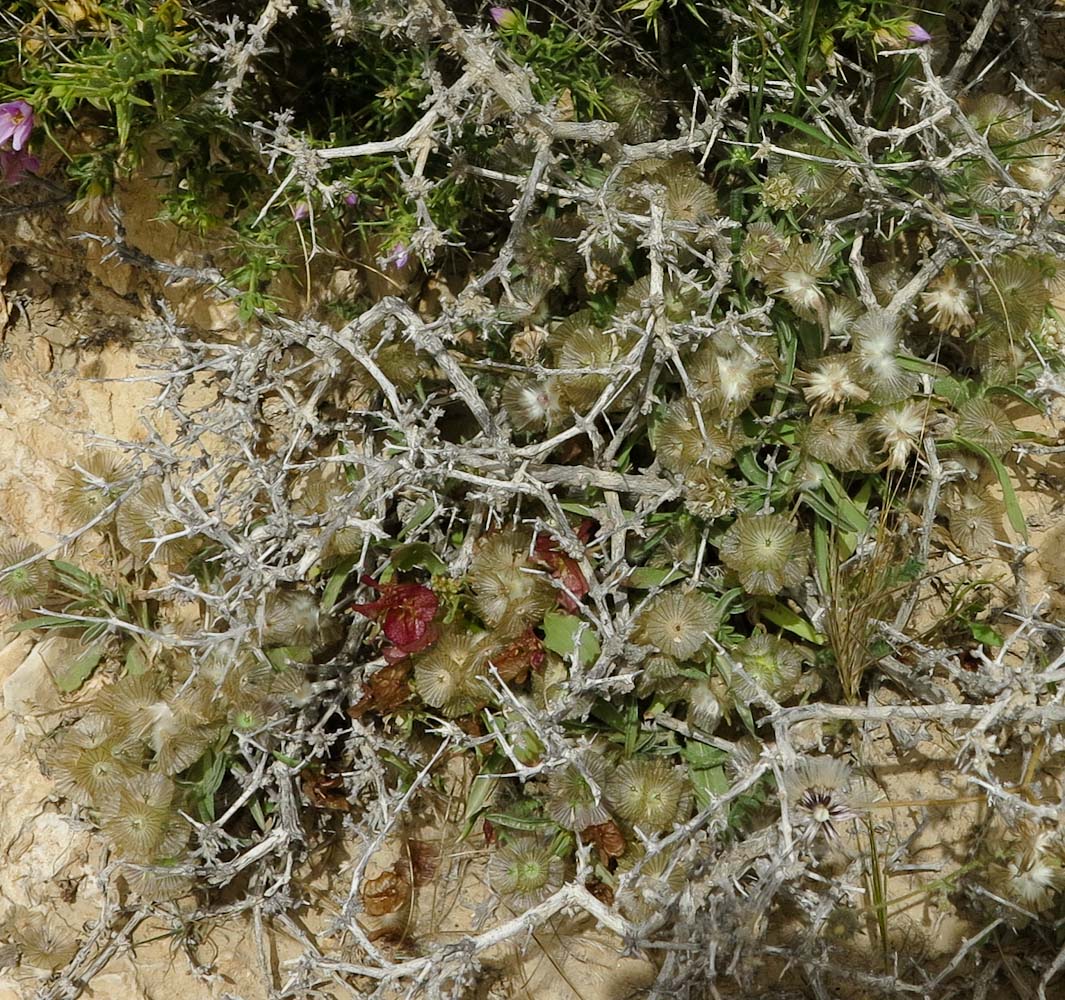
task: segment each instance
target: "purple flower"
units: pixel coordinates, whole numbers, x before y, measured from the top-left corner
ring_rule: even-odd
[[[510,8],[497,6],[492,6],[489,12],[492,19],[497,25],[504,28],[509,27],[515,24],[517,19],[515,13]]]
[[[393,247],[387,260],[391,265],[397,269],[402,269],[408,265],[410,258],[410,249],[405,243],[399,242]]]
[[[350,192],[345,195],[344,201],[349,207],[353,207],[357,205],[359,201],[359,195],[353,192]]]
[[[32,108],[27,102],[20,100],[0,104],[0,144],[6,143],[10,139],[13,150],[17,152],[22,150],[28,139],[34,124],[34,113]]]
[[[930,33],[917,23],[913,22],[909,22],[905,28],[905,38],[910,42],[916,45],[922,45],[931,41],[932,37]]]
[[[301,201],[294,206],[293,211],[293,216],[296,221],[301,221],[309,216],[310,210],[308,203],[305,201]]]
[[[0,181],[6,186],[15,186],[21,181],[27,172],[36,173],[40,168],[40,162],[38,158],[25,151],[0,150]]]

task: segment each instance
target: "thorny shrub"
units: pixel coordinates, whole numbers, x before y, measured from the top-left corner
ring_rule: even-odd
[[[191,335],[161,307],[155,328],[159,411],[179,427],[178,439],[89,449],[59,485],[74,532],[47,553],[16,540],[3,548],[0,599],[21,628],[82,636],[84,652],[56,676],[70,708],[37,752],[66,804],[109,842],[115,859],[102,877],[122,884],[79,949],[40,917],[6,914],[6,957],[39,970],[41,997],[78,995],[101,954],[153,911],[200,924],[248,909],[291,930],[312,905],[300,888],[301,863],[335,837],[355,846],[343,894],[298,962],[264,974],[272,997],[314,996],[341,977],[359,995],[473,996],[497,974],[495,945],[581,911],[655,962],[654,996],[854,988],[862,996],[963,992],[985,949],[1044,996],[1059,972],[1065,841],[1059,816],[1061,629],[1023,595],[1026,529],[1009,462],[1056,444],[1016,426],[1064,395],[1065,243],[1060,231],[1064,110],[1054,99],[1043,5],[944,4],[919,12],[886,3],[629,2],[480,9],[443,0],[231,3],[132,0],[47,4],[18,0],[3,11],[0,154],[8,204],[27,212],[68,201],[76,220],[111,219],[113,184],[151,166],[161,177],[161,217],[216,244],[218,267],[176,268],[111,235],[95,237],[118,259],[238,302],[243,322],[222,336]],[[875,796],[867,733],[893,715],[937,725],[987,812],[967,861],[919,890],[986,928],[939,968],[898,952],[887,889],[884,801]],[[417,921],[419,888],[456,878],[454,847],[481,855],[488,895],[458,950]],[[867,956],[825,933],[864,918],[879,942]],[[979,574],[991,559],[1012,564],[1018,587],[1009,605]],[[79,547],[95,540],[115,553],[106,576],[78,567]],[[944,608],[936,629],[917,623],[914,608],[936,590]],[[1003,781],[1002,759],[1026,745],[1022,779]],[[964,587],[936,580],[946,564],[975,568]],[[357,276],[341,295],[321,291],[339,270]],[[381,862],[383,848],[400,843],[407,860]]]

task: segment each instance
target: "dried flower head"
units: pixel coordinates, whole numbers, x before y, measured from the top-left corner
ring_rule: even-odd
[[[726,418],[734,418],[747,408],[759,390],[772,384],[774,372],[767,358],[742,351],[727,354],[719,353],[713,344],[703,344],[686,365],[696,399],[712,408],[715,412]]]
[[[993,888],[1002,896],[1017,903],[1028,911],[1039,913],[1049,908],[1058,894],[1065,888],[1065,843],[1060,832],[1056,827],[1023,820],[1005,838],[1006,842],[996,861],[989,866],[989,879]]]
[[[776,173],[768,176],[762,184],[761,195],[762,202],[767,208],[778,211],[788,211],[800,203],[801,197],[791,177],[784,173]]]
[[[1028,117],[1020,106],[1003,94],[989,93],[976,98],[963,102],[967,117],[976,131],[986,135],[990,143],[997,145],[1018,140],[1028,126]]]
[[[545,807],[548,815],[563,828],[576,832],[584,831],[587,827],[605,823],[609,816],[603,800],[607,769],[604,759],[594,751],[586,751],[579,756],[577,760],[551,772],[548,779]]]
[[[264,612],[265,626],[263,632],[263,643],[269,645],[306,645],[315,643],[321,634],[320,610],[318,600],[313,594],[305,591],[280,591],[272,591],[267,597]]]
[[[660,912],[673,902],[686,885],[688,880],[686,869],[671,850],[661,850],[647,858],[645,847],[633,843],[618,861],[617,872],[623,879],[623,887],[616,901],[623,914],[631,920],[641,922]],[[638,865],[638,874],[623,878],[636,870]]]
[[[69,516],[79,524],[83,524],[98,516],[120,497],[131,481],[129,470],[122,456],[106,451],[92,451],[82,458],[77,465],[62,471],[57,478],[57,487],[60,500]],[[113,510],[100,524],[105,526],[114,520]]]
[[[562,402],[561,393],[561,382],[554,376],[539,380],[512,378],[502,385],[501,402],[514,428],[519,431],[553,429],[561,424],[568,411]]]
[[[699,223],[717,214],[718,208],[716,194],[693,166],[671,170],[665,178],[665,214],[667,218],[690,223]]]
[[[1017,256],[1008,256],[999,259],[987,269],[984,283],[981,289],[981,300],[987,315],[996,321],[1015,338],[1039,328],[1049,299],[1049,291],[1044,283],[1038,262]]]
[[[794,240],[767,277],[768,290],[773,294],[782,296],[801,318],[814,320],[826,308],[827,300],[820,283],[828,276],[831,259],[828,248]]]
[[[947,268],[938,277],[934,279],[920,296],[922,309],[927,317],[931,326],[938,331],[951,333],[969,329],[974,322],[975,299],[969,283],[956,268]]]
[[[929,403],[913,400],[901,404],[883,408],[872,418],[871,425],[874,432],[881,440],[884,448],[887,452],[886,467],[892,469],[903,469],[911,453],[917,450],[925,433],[929,415]]]
[[[723,473],[704,465],[695,465],[687,468],[684,473],[684,499],[685,509],[695,516],[707,520],[712,520],[734,512],[736,505],[736,491],[731,481]]]
[[[659,137],[665,123],[667,106],[657,85],[647,80],[615,75],[601,93],[602,99],[608,110],[608,117],[622,126],[614,137],[620,142],[633,143],[647,142]]]
[[[955,489],[947,501],[948,525],[951,537],[957,546],[969,557],[980,557],[994,554],[996,540],[1004,538],[1001,503],[983,489],[969,486]]]
[[[188,527],[171,513],[161,480],[152,477],[122,503],[116,515],[116,525],[119,541],[131,553],[142,561],[157,560],[173,564],[185,562],[195,549],[195,543],[188,533]]]
[[[77,950],[77,942],[73,934],[51,917],[23,906],[15,906],[8,914],[4,922],[3,932],[19,950],[22,965],[49,972],[53,972],[66,966],[73,958]]]
[[[51,590],[54,576],[51,563],[41,557],[42,551],[32,544],[11,540],[0,543],[0,610],[15,612],[41,605],[46,601]],[[29,559],[34,560],[23,567],[12,568]]]
[[[804,384],[803,393],[813,413],[829,407],[842,407],[849,403],[861,403],[869,398],[869,393],[856,378],[858,367],[857,360],[853,355],[828,355],[818,360],[810,372],[797,372],[798,377]]]
[[[49,761],[52,778],[60,795],[80,805],[94,807],[101,805],[126,781],[142,770],[141,755],[118,739],[104,726],[89,726],[81,723],[66,734],[60,746]]]
[[[787,241],[771,223],[759,222],[747,227],[739,258],[741,263],[752,275],[760,280],[765,280],[769,274],[779,268],[781,259],[787,250]]]
[[[120,856],[132,861],[148,863],[160,858],[172,857],[179,851],[187,835],[186,829],[176,821],[173,803],[175,790],[172,782],[160,775],[142,773],[124,782],[100,808],[100,825]]]
[[[1009,451],[1017,437],[1017,432],[1012,422],[1002,409],[986,398],[975,398],[962,403],[958,408],[958,417],[955,432],[958,436],[979,445],[997,457],[1001,457]]]
[[[630,338],[621,338],[614,334],[597,328],[593,323],[589,314],[578,314],[565,320],[555,329],[551,337],[555,367],[561,371],[554,378],[557,385],[561,404],[567,412],[571,409],[583,411],[591,407],[606,388],[614,383],[620,384],[620,380],[609,373],[616,368],[636,341]],[[608,407],[612,410],[632,404],[633,394],[632,389],[618,393]]]
[[[679,588],[671,588],[650,599],[638,616],[633,636],[635,642],[652,646],[675,660],[686,660],[696,655],[719,625],[719,616],[713,600],[707,595],[697,590],[684,591]]]
[[[535,570],[530,560],[533,545],[531,533],[521,530],[515,531],[503,530],[490,535],[482,540],[475,552],[467,579],[474,596],[474,605],[480,617],[500,638],[513,637],[538,624],[546,613],[557,604],[554,589],[542,571]]]
[[[844,761],[822,755],[802,761],[785,775],[785,787],[792,812],[793,821],[804,829],[806,838],[813,840],[822,835],[831,840],[838,839],[837,825],[858,816],[848,793],[851,781],[851,769]]]
[[[784,151],[770,155],[770,170],[785,175],[791,181],[793,189],[805,204],[824,207],[840,199],[845,193],[850,181],[850,172],[844,167],[837,165],[840,158],[837,152],[827,143],[811,137],[798,136],[781,142]]]
[[[806,576],[808,565],[809,540],[791,520],[783,514],[745,514],[739,516],[722,538],[719,549],[722,560],[737,573],[744,588],[752,594],[775,595],[786,587],[797,585]]]
[[[691,799],[685,777],[664,759],[652,757],[630,759],[618,767],[608,778],[606,792],[608,801],[615,814],[635,826],[649,832],[670,829],[675,823],[684,819],[690,808]]]
[[[916,376],[903,368],[898,359],[899,345],[899,326],[897,318],[885,310],[870,310],[856,321],[854,329],[855,343],[855,354],[860,363],[861,380],[869,389],[872,400],[879,403],[901,402],[916,390],[918,383]]]
[[[523,911],[541,902],[561,887],[563,879],[563,861],[551,853],[549,846],[531,837],[523,837],[497,849],[490,858],[487,872],[489,882],[493,890],[519,911]]]
[[[841,471],[856,471],[869,468],[872,463],[867,430],[864,424],[860,424],[852,413],[825,414],[821,413],[812,417],[802,430],[801,435],[802,446],[808,455],[817,460],[834,466]]]
[[[724,466],[730,464],[738,444],[731,432],[722,427],[720,419],[715,419],[709,412],[697,411],[691,400],[683,399],[669,404],[663,417],[653,428],[653,443],[656,454],[664,467],[671,471],[683,473],[694,465],[711,465]]]
[[[712,678],[690,682],[686,690],[685,697],[688,704],[688,723],[707,733],[713,733],[720,723],[724,713],[721,697],[723,693],[720,686],[714,683]]]
[[[471,634],[459,628],[446,628],[433,648],[416,659],[414,677],[416,691],[423,701],[449,718],[469,714],[485,703],[490,692],[483,682],[489,650],[483,636]]]
[[[526,273],[545,278],[553,285],[559,284],[575,273],[580,263],[580,257],[576,247],[576,239],[580,232],[579,225],[571,215],[559,218],[541,218],[522,228],[515,244],[515,259]]]

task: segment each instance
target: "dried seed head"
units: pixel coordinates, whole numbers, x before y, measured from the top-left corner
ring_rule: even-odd
[[[801,318],[813,320],[827,307],[826,295],[819,285],[829,273],[830,256],[827,248],[794,241],[781,258],[767,279],[768,290],[773,294],[782,296]]]
[[[59,794],[73,802],[88,807],[99,807],[125,782],[142,770],[141,755],[123,744],[105,729],[101,729],[97,734],[72,729],[49,762],[51,773]]]
[[[956,435],[979,445],[995,456],[1000,458],[1008,452],[1017,438],[1016,428],[1003,410],[986,398],[975,398],[962,403],[958,408],[958,417],[955,431]]]
[[[312,645],[321,638],[321,619],[318,599],[311,593],[304,591],[273,591],[267,596],[264,611],[265,625],[262,638],[265,645]]]
[[[1065,842],[1058,827],[1023,820],[1005,838],[1005,845],[989,868],[988,873],[993,890],[1027,910],[1038,913],[1048,909],[1065,886]]]
[[[1009,256],[998,260],[988,268],[981,292],[981,299],[986,315],[996,321],[1015,338],[1039,328],[1050,297],[1049,292],[1042,279],[1042,273],[1037,263],[1018,256]]]
[[[66,966],[73,958],[77,950],[77,941],[71,933],[50,917],[23,906],[15,906],[5,919],[3,929],[4,935],[10,938],[20,954],[22,965],[49,972],[54,972]]]
[[[531,837],[517,839],[495,851],[489,860],[487,872],[492,889],[520,912],[541,902],[561,887],[563,879],[563,864],[560,858],[553,855],[548,846]]]
[[[864,424],[859,424],[852,413],[822,414],[814,415],[802,430],[801,439],[804,450],[813,458],[831,465],[842,471],[857,471],[869,468],[872,463],[867,431]]]
[[[839,340],[849,339],[854,324],[860,313],[860,306],[854,300],[840,296],[832,296],[825,314],[825,327],[830,337]]]
[[[514,428],[519,431],[553,429],[561,423],[567,411],[561,401],[560,384],[557,378],[551,377],[539,380],[529,380],[514,377],[508,380],[501,390],[501,402]]]
[[[54,577],[52,564],[43,558],[37,558],[27,565],[12,569],[8,569],[28,559],[41,556],[41,549],[28,543],[10,540],[0,544],[0,610],[14,612],[42,605],[50,594]]]
[[[561,827],[576,832],[606,822],[609,815],[603,801],[603,792],[606,779],[607,768],[604,759],[593,751],[587,751],[578,757],[578,763],[569,763],[549,774],[545,805],[547,813]]]
[[[451,718],[469,714],[485,703],[490,691],[483,683],[489,650],[484,638],[454,627],[445,630],[433,648],[416,658],[414,677],[416,691],[425,703],[440,711],[443,716]]]
[[[873,417],[871,423],[874,433],[880,438],[887,453],[886,467],[892,469],[903,469],[911,453],[918,449],[928,423],[929,409],[927,402],[911,401],[882,409]]]
[[[187,526],[171,514],[160,479],[149,479],[122,503],[116,515],[116,526],[120,544],[141,561],[158,560],[173,564],[184,563],[195,549],[195,542],[187,535],[171,538],[166,537],[186,531]]]
[[[685,697],[688,703],[688,713],[689,723],[708,733],[714,732],[720,724],[724,711],[720,696],[722,692],[719,685],[708,679],[691,682],[686,691]]]
[[[608,118],[619,123],[621,127],[615,135],[617,141],[625,143],[643,143],[659,138],[666,121],[667,106],[657,85],[652,81],[615,75],[600,93],[608,112]]]
[[[996,145],[1017,140],[1028,127],[1028,117],[1021,107],[1004,95],[991,93],[964,102],[966,116],[976,131],[985,135],[990,143]]]
[[[806,205],[825,207],[839,200],[845,193],[850,181],[850,170],[836,165],[840,158],[838,153],[826,143],[810,137],[796,136],[780,143],[786,152],[774,152],[770,157],[770,169],[787,177],[791,182],[793,189]]]
[[[737,573],[744,588],[752,594],[775,595],[786,587],[795,586],[805,578],[808,567],[809,541],[791,520],[782,514],[740,515],[721,540],[719,549],[722,560]]]
[[[967,556],[975,558],[994,554],[996,540],[1004,538],[1001,504],[984,490],[973,487],[963,487],[955,490],[947,505],[949,531],[954,542]]]
[[[156,863],[150,867],[135,865],[125,865],[122,869],[122,873],[130,890],[144,902],[169,902],[190,894],[195,884],[192,879],[175,871],[171,874],[166,871],[167,866]]]
[[[839,759],[823,756],[805,759],[785,775],[785,785],[794,821],[805,829],[805,835],[811,840],[823,835],[832,841],[838,837],[837,825],[858,815],[848,794],[851,780],[851,768]]]
[[[695,405],[690,400],[677,400],[669,405],[663,417],[653,428],[653,444],[656,454],[664,467],[671,471],[681,473],[696,465],[711,465],[724,466],[731,463],[738,444],[731,433],[723,428],[720,420],[709,413],[696,412]]]
[[[130,483],[130,471],[122,456],[107,451],[93,451],[82,458],[76,466],[62,471],[56,480],[60,500],[69,516],[81,525],[98,516],[120,496]],[[114,519],[113,510],[100,525],[104,527]]]
[[[777,211],[788,211],[796,206],[801,200],[800,196],[791,177],[784,173],[776,173],[768,176],[762,184],[761,193],[762,204],[768,208]]]
[[[947,268],[929,284],[928,288],[920,296],[922,309],[927,317],[931,326],[941,332],[957,332],[971,328],[974,322],[975,301],[969,282],[963,278],[956,268]]]
[[[555,590],[543,573],[534,571],[529,559],[532,541],[531,534],[525,531],[499,531],[483,539],[475,552],[467,579],[474,594],[474,604],[480,617],[501,639],[516,636],[541,622],[545,613],[556,605]]]
[[[683,591],[677,587],[663,592],[650,599],[637,618],[633,639],[639,644],[650,645],[676,660],[690,659],[702,648],[720,623],[717,610],[711,598],[697,590]]]
[[[897,319],[882,309],[868,312],[855,323],[855,354],[860,364],[861,380],[869,388],[872,400],[881,403],[898,402],[908,397],[917,389],[918,383],[916,376],[902,367],[897,357],[899,349],[899,329]]]
[[[685,494],[684,499],[685,509],[695,516],[705,520],[712,520],[726,515],[734,511],[736,504],[735,490],[732,483],[724,474],[704,465],[695,465],[687,468],[684,473]]]
[[[726,354],[719,353],[712,344],[703,344],[686,366],[696,400],[713,408],[715,412],[726,418],[734,418],[747,408],[759,390],[773,383],[773,371],[768,359],[742,351]]]
[[[750,225],[747,229],[739,256],[741,264],[755,277],[764,281],[770,273],[778,269],[782,258],[787,248],[787,241],[771,223],[760,222]]]
[[[176,851],[178,838],[172,835],[175,817],[173,806],[174,785],[161,775],[142,773],[121,784],[116,791],[100,808],[100,825],[120,856],[133,861],[147,863],[161,857],[171,857]]]
[[[587,369],[616,369],[636,341],[631,338],[620,338],[614,334],[598,329],[593,323],[590,314],[580,313],[563,321],[552,334],[551,341],[555,368],[561,371],[555,377],[563,408],[584,411],[591,407],[606,388],[613,383],[620,385],[621,380],[606,371],[583,371]],[[633,390],[619,392],[608,408],[612,410],[630,405],[633,399]]]
[[[623,856],[618,859],[617,870],[619,876],[624,876],[639,867],[639,873],[625,880],[624,887],[618,896],[617,903],[623,914],[631,920],[641,922],[660,912],[674,901],[678,894],[683,891],[688,881],[685,867],[670,850],[662,850],[648,858],[642,844],[632,844]]]
[[[810,372],[797,372],[800,379],[804,384],[803,393],[813,412],[830,407],[842,407],[851,402],[860,403],[869,398],[869,393],[859,382],[856,377],[858,365],[852,355],[831,355],[820,358]]]
[[[628,760],[612,773],[607,782],[607,798],[614,813],[635,826],[649,832],[670,829],[674,823],[683,820],[690,808],[690,794],[684,777],[663,758],[646,757]]]
[[[693,166],[672,170],[667,174],[665,182],[665,214],[668,219],[691,223],[700,223],[717,214],[718,208],[716,194]]]
[[[576,246],[576,239],[580,233],[580,225],[572,215],[559,218],[541,218],[522,228],[515,244],[515,259],[526,274],[545,278],[553,285],[557,285],[575,273],[580,263],[580,256]]]

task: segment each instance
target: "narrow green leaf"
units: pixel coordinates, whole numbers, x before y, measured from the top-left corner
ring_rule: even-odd
[[[85,650],[77,657],[57,671],[54,678],[57,686],[62,692],[69,693],[75,691],[89,678],[102,658],[104,650],[103,644],[94,644]]]
[[[1029,537],[1026,522],[1008,471],[1000,459],[976,443],[959,437],[952,440],[969,449],[983,457],[993,469],[1002,489],[1004,502],[1009,521],[1014,530],[1027,542]]]
[[[809,642],[819,645],[823,645],[827,638],[820,633],[806,620],[778,601],[774,602],[760,609],[761,616],[780,627],[789,631]]]

